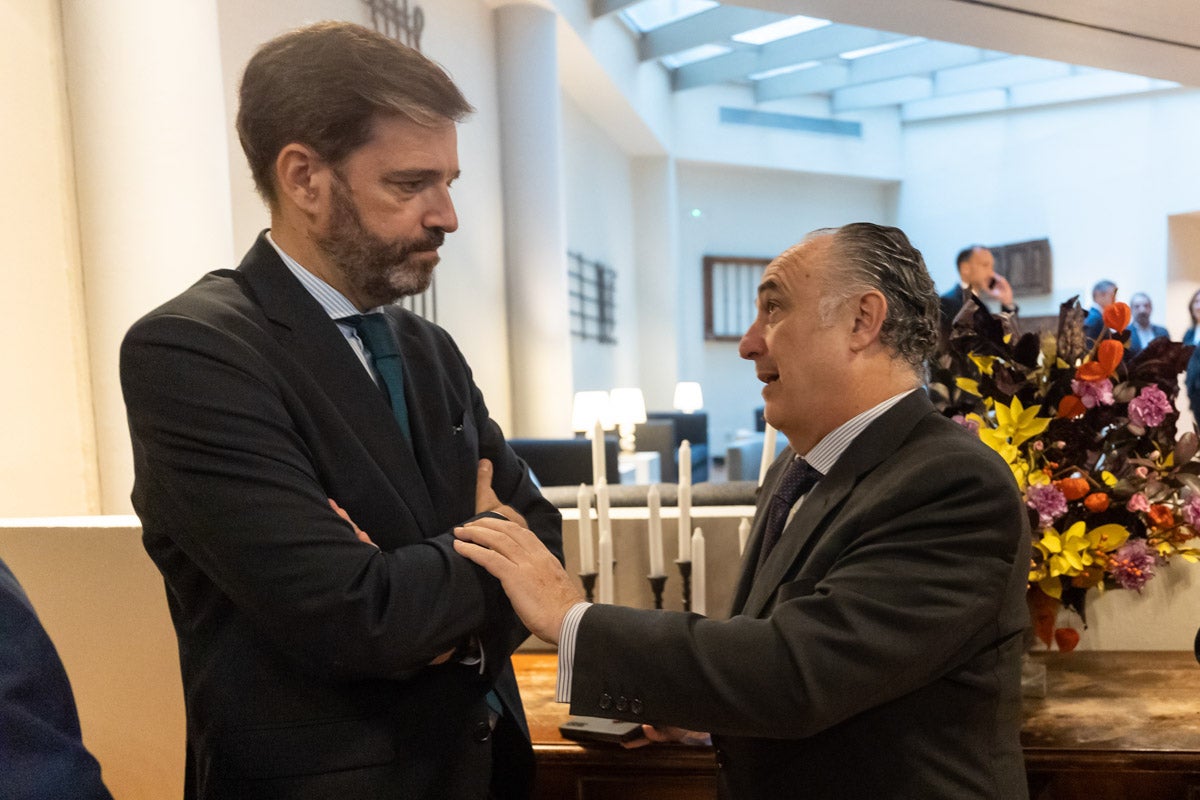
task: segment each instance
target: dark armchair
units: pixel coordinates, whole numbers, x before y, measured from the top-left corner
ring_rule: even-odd
[[[525,461],[540,486],[577,486],[581,483],[591,484],[593,480],[591,450],[592,442],[585,438],[555,439],[509,439],[508,443],[519,457]],[[617,437],[605,436],[606,480],[611,486],[620,482],[618,458],[619,447]]]

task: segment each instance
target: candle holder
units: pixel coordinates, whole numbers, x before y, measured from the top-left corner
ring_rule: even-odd
[[[654,599],[654,608],[661,611],[663,607],[663,592],[667,579],[667,575],[650,575],[648,579]]]
[[[682,580],[682,592],[683,610],[688,613],[691,609],[691,580],[692,564],[691,560],[685,561],[676,560],[676,564],[680,572]]]
[[[597,572],[590,572],[588,573],[580,573],[579,576],[581,580],[585,594],[586,601],[590,603],[594,602],[594,592],[598,574]]]

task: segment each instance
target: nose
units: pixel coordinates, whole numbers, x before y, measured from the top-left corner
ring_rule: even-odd
[[[754,360],[761,356],[765,353],[765,340],[762,334],[762,326],[757,318],[750,326],[739,342],[738,352],[741,358],[748,360]]]
[[[447,233],[455,231],[458,226],[458,221],[455,208],[450,195],[449,187],[442,186],[437,191],[426,212],[424,223],[425,229],[440,229]]]

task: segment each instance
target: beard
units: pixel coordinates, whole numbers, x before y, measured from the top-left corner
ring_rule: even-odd
[[[418,294],[426,290],[431,283],[433,270],[440,260],[435,251],[444,241],[444,232],[440,229],[430,229],[421,238],[386,240],[367,230],[344,182],[338,176],[332,184],[330,225],[327,233],[316,238],[315,243],[342,274],[356,296],[369,303],[369,308],[391,303],[402,297]]]

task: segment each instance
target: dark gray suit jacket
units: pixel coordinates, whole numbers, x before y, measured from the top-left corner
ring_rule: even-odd
[[[413,443],[404,439],[387,403],[336,326],[261,237],[236,271],[216,271],[133,326],[122,345],[121,372],[135,456],[134,506],[143,523],[145,546],[163,574],[179,644],[188,720],[188,798],[484,797],[488,787],[492,741],[510,727],[521,738],[514,763],[499,766],[527,779],[532,760],[509,654],[527,636],[495,579],[452,551],[452,528],[473,516],[477,459],[494,460],[496,493],[518,510],[553,551],[561,556],[561,516],[540,495],[490,417],[463,358],[446,331],[396,307],[386,311],[404,358]],[[481,641],[487,672],[455,661],[427,667],[435,656],[473,640]],[[488,737],[485,694],[493,685],[508,709],[495,737]],[[360,542],[328,506],[328,497],[340,504],[381,549]]]
[[[1027,796],[1021,744],[1020,664],[1028,615],[1024,601],[1031,543],[1026,514],[1009,467],[975,437],[937,413],[921,391],[900,401],[862,433],[808,496],[758,573],[754,574],[768,499],[792,451],[786,450],[766,478],[730,621],[712,621],[691,615],[594,606],[584,614],[577,634],[571,712],[622,717],[712,731],[723,798],[881,798],[1010,800]]]

